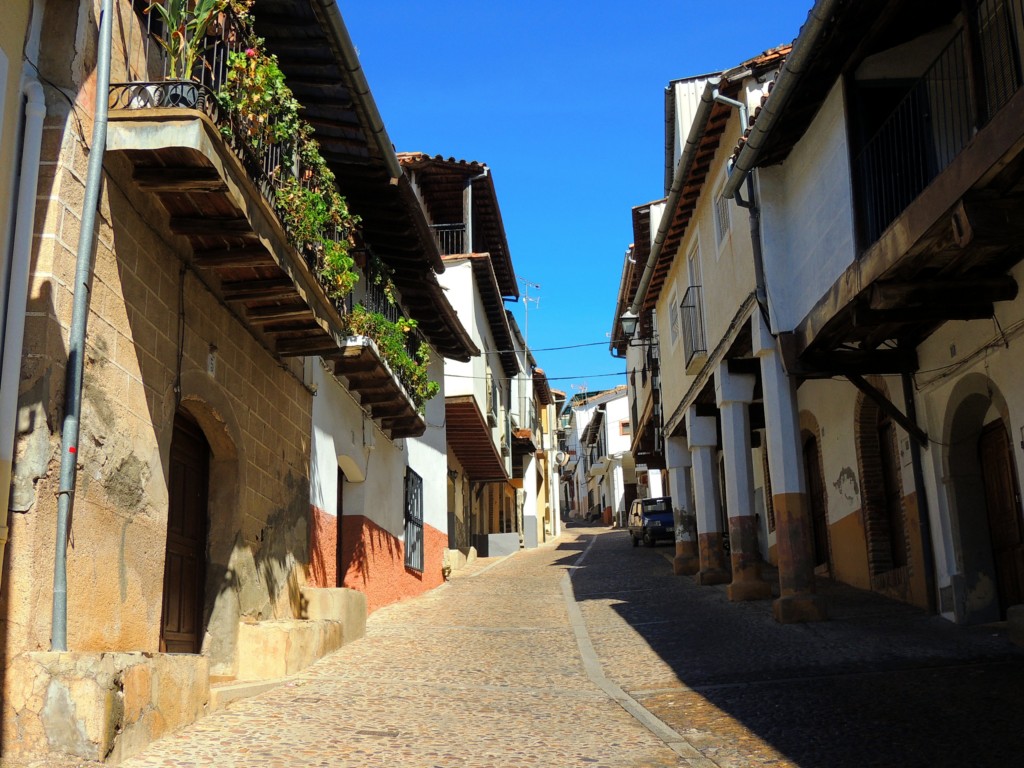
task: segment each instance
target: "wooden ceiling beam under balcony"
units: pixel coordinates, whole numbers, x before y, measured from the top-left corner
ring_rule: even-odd
[[[940,304],[924,306],[912,306],[881,310],[876,310],[860,305],[855,306],[852,313],[852,323],[855,328],[872,328],[882,326],[900,326],[934,324],[952,320],[960,320],[964,321],[991,318],[994,314],[994,305],[990,303],[974,303],[970,304]],[[893,337],[898,334],[900,328],[893,328]]]
[[[294,337],[276,340],[275,351],[283,357],[303,357],[313,355],[328,355],[338,352],[338,341],[331,336],[325,334],[320,336],[310,337]]]
[[[1018,285],[1010,275],[957,280],[900,282],[884,281],[878,282],[869,287],[867,294],[868,307],[873,310],[887,310],[903,308],[913,305],[950,305],[959,306],[988,302],[1007,301],[1015,299],[1018,293]]]
[[[259,246],[228,249],[219,249],[193,252],[192,264],[196,267],[201,268],[227,268],[272,266],[276,264],[274,258],[266,248]]]
[[[252,301],[276,299],[293,298],[298,295],[293,282],[288,278],[270,278],[268,279],[225,281],[221,283],[221,290],[226,301]]]
[[[237,217],[189,217],[179,216],[170,218],[169,227],[175,235],[194,236],[215,236],[249,234],[252,230],[252,226],[247,218],[243,216]]]
[[[215,168],[186,166],[184,167],[136,167],[133,171],[132,178],[135,184],[143,191],[155,193],[185,193],[200,192],[221,193],[227,191],[227,185]]]
[[[309,307],[304,304],[289,304],[287,305],[263,306],[247,308],[246,315],[247,322],[257,325],[263,325],[289,319],[307,319],[312,318],[313,314]]]

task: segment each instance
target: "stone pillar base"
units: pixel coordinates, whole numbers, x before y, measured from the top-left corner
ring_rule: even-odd
[[[773,615],[776,621],[783,624],[824,621],[828,618],[826,600],[820,595],[804,593],[782,596],[773,602]]]
[[[701,586],[710,586],[724,584],[728,584],[731,580],[731,574],[729,571],[717,569],[708,569],[704,570],[700,570],[696,575],[697,584]]]
[[[729,600],[735,602],[761,600],[771,598],[772,594],[771,584],[766,581],[745,579],[738,581],[734,581],[728,586],[727,593]]]
[[[696,542],[684,542],[676,541],[676,553],[673,563],[673,571],[675,575],[695,575],[700,569],[700,565],[698,549]]]

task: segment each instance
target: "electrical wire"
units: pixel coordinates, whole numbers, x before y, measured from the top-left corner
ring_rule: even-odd
[[[619,376],[626,377],[626,371],[620,372],[583,375],[552,377],[546,377],[548,381],[574,380],[594,378],[598,378]],[[478,380],[488,380],[489,377],[485,377],[445,373],[444,378],[452,378]]]

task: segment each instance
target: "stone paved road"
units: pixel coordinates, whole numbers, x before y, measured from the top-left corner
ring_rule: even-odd
[[[648,767],[681,766],[841,768],[867,766],[1017,766],[1024,754],[1024,651],[1009,644],[1000,629],[956,627],[919,611],[850,589],[829,588],[833,620],[822,624],[782,627],[770,619],[770,603],[730,604],[722,587],[697,588],[691,579],[671,575],[671,547],[631,549],[625,532],[571,527],[559,544],[496,561],[483,561],[426,596],[378,611],[369,619],[367,637],[314,665],[286,685],[215,714],[122,764],[128,768],[164,766],[384,766],[388,768]]]
[[[820,768],[981,766],[1006,767],[1024,765],[1024,650],[1009,643],[1002,628],[964,628],[872,594],[823,582],[819,589],[828,596],[832,620],[819,624],[781,626],[771,618],[769,602],[729,604],[724,587],[700,588],[689,578],[671,575],[671,547],[631,550],[626,533],[602,533],[572,579],[594,644],[608,675],[640,703],[722,768],[753,766]]]

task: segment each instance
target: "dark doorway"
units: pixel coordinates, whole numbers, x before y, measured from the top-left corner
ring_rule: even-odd
[[[907,565],[908,559],[907,552],[908,548],[902,504],[902,485],[900,477],[900,465],[895,426],[889,416],[880,413],[878,433],[885,510],[889,534],[888,540],[891,559],[893,567],[902,567]]]
[[[803,446],[803,456],[808,492],[812,530],[814,563],[815,567],[824,566],[830,569],[827,502],[817,439],[811,435],[806,437]]]
[[[198,424],[187,413],[179,412],[175,417],[170,455],[168,520],[160,646],[161,651],[172,653],[200,653],[203,631],[203,600],[205,573],[210,448]]]
[[[1021,515],[1017,481],[1010,441],[1003,421],[1000,419],[985,426],[978,441],[978,450],[998,588],[1000,613],[1004,617],[1009,606],[1024,602],[1024,537],[1021,530]]]

